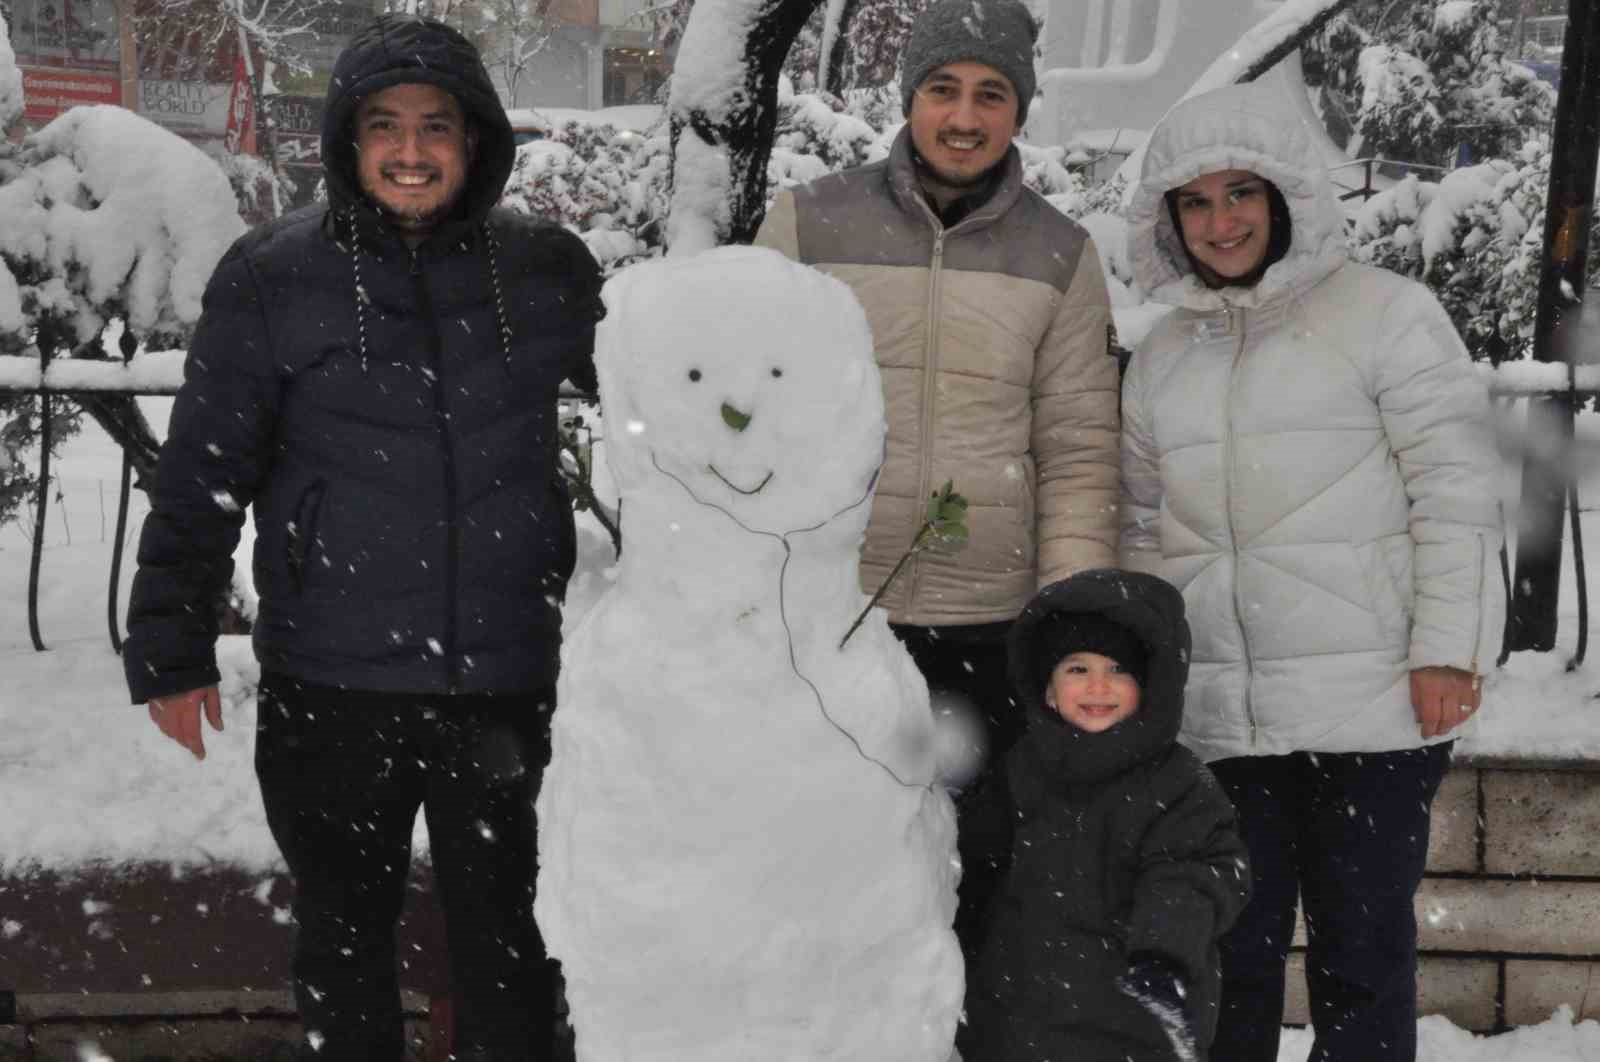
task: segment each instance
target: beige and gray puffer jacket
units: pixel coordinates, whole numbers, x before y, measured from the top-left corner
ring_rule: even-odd
[[[1486,390],[1442,306],[1418,283],[1347,260],[1342,214],[1307,128],[1264,89],[1244,84],[1193,98],[1176,106],[1150,136],[1140,182],[1128,211],[1129,254],[1137,283],[1156,300],[1177,305],[1138,348],[1124,384],[1122,563],[1166,576],[1184,593],[1194,638],[1182,741],[1208,761],[1239,755],[1397,750],[1424,745],[1410,700],[1409,671],[1430,665],[1486,672],[1500,651],[1504,602],[1496,557],[1502,535]],[[1252,289],[1209,290],[1193,275],[1163,193],[1207,172],[1247,169],[1277,184],[1289,204],[1293,232],[1288,252]]]
[[[929,496],[948,479],[968,500],[969,543],[960,551],[919,553],[896,578],[883,603],[895,623],[940,626],[1008,621],[1016,616],[1038,588],[1080,569],[1113,565],[1117,539],[1118,416],[1117,365],[1108,348],[1111,315],[1098,255],[1086,232],[1022,185],[1019,153],[1009,150],[997,189],[986,203],[946,230],[920,194],[907,130],[903,130],[885,160],[780,192],[755,242],[847,282],[863,305],[873,334],[886,397],[887,455],[877,486],[863,553],[862,584],[869,594],[881,585],[922,526]]]

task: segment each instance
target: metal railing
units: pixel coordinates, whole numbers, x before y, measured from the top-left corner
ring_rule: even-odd
[[[1366,201],[1381,192],[1374,184],[1375,171],[1380,167],[1394,167],[1408,172],[1445,174],[1451,172],[1451,167],[1420,163],[1400,161],[1376,157],[1368,157],[1348,161],[1328,167],[1330,177],[1339,171],[1358,167],[1363,171],[1363,183],[1361,187],[1342,192],[1338,197],[1342,201],[1359,197]]]
[[[53,447],[52,404],[56,396],[69,397],[91,393],[115,393],[130,397],[161,397],[175,395],[182,382],[183,350],[125,356],[123,361],[66,357],[48,358],[41,354],[29,356],[0,356],[0,393],[36,394],[40,405],[39,474],[35,500],[35,524],[31,545],[27,600],[29,634],[35,651],[45,651],[38,618],[39,583],[49,497],[51,451]],[[130,450],[123,446],[116,523],[108,592],[107,621],[111,644],[119,654],[123,644],[117,615],[122,557],[130,499],[133,464]]]

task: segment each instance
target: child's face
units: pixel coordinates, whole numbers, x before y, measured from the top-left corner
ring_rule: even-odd
[[[1054,669],[1045,700],[1070,724],[1088,733],[1098,733],[1135,714],[1141,700],[1139,683],[1113,659],[1094,652],[1074,652],[1063,658]]]

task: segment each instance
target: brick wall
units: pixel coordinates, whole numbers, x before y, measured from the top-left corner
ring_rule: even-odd
[[[1463,1028],[1484,1032],[1543,1021],[1562,1003],[1570,1005],[1578,1019],[1600,1016],[1600,765],[1458,761],[1444,781],[1434,807],[1427,873],[1416,901],[1419,936],[1419,1006],[1422,1014],[1442,1014]],[[1297,933],[1284,1021],[1303,1025],[1307,1019],[1302,926]]]

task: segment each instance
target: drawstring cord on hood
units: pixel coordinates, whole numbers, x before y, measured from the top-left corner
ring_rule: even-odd
[[[349,251],[352,265],[356,303],[356,325],[359,360],[363,376],[368,375],[369,357],[366,322],[370,298],[362,282],[360,245],[356,210],[352,207],[342,214],[349,231]],[[506,307],[498,266],[499,241],[486,219],[481,223],[488,259],[488,270],[495,303],[495,311],[503,365],[509,375],[511,367],[511,346],[513,335]]]
[[[498,267],[498,240],[489,224],[486,220],[481,226],[486,239],[491,284],[494,292],[496,315],[500,336],[505,367],[508,374],[511,368],[511,344],[512,334],[505,305]]]
[[[369,300],[362,281],[361,272],[359,243],[356,214],[353,208],[345,215],[349,229],[349,250],[353,268],[356,303],[357,334],[360,368],[364,378],[368,372],[368,349],[366,325],[366,310]]]

